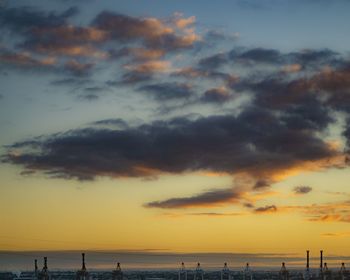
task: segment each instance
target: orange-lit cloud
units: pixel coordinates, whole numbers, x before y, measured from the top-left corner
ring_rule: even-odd
[[[287,73],[291,73],[300,72],[298,71],[302,70],[302,66],[299,64],[289,64],[291,65],[287,65],[283,66],[282,71],[282,72]]]
[[[170,71],[171,67],[171,63],[170,61],[162,60],[151,60],[146,62],[138,64],[128,64],[124,66],[125,68],[129,70],[134,71],[141,73],[149,73],[166,72]]]

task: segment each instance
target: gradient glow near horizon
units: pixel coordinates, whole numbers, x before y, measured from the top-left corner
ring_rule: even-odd
[[[214,1],[143,1],[0,1],[0,127],[1,131],[0,208],[0,250],[149,250],[175,252],[302,253],[307,249],[317,251],[321,248],[335,255],[347,255],[350,247],[350,202],[349,181],[350,115],[349,2],[265,0]]]

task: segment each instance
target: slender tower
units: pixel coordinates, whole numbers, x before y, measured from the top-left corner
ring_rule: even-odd
[[[178,273],[178,280],[187,280],[187,271],[185,267],[184,262],[182,262],[181,265],[181,267]]]
[[[323,250],[320,250],[320,264],[319,275],[319,279],[323,279]]]
[[[224,266],[221,272],[221,280],[231,280],[231,274],[226,262],[225,261]]]
[[[306,258],[307,256],[306,263],[306,268],[304,274],[304,280],[307,280],[311,279],[311,274],[309,264],[309,250],[307,250],[306,253]]]
[[[35,277],[38,277],[38,270],[37,259],[35,259],[34,262],[34,273]]]
[[[81,270],[77,271],[76,276],[76,280],[88,280],[89,278],[89,274],[86,268],[85,261],[85,253],[82,253],[82,266]]]

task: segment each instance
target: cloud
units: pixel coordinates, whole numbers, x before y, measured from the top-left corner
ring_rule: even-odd
[[[165,72],[170,70],[171,63],[170,61],[162,60],[151,60],[146,62],[135,64],[130,64],[124,65],[125,68],[129,70],[133,71],[137,73],[150,73]]]
[[[197,17],[193,16],[186,18],[184,18],[182,13],[175,13],[174,16],[175,16],[174,20],[174,24],[175,24],[177,28],[181,29],[185,29],[189,26],[193,25],[195,22]]]
[[[124,129],[128,128],[129,127],[127,123],[124,120],[120,119],[103,119],[105,120],[96,121],[90,124],[93,124],[91,125],[104,126],[109,126],[118,127]]]
[[[268,205],[266,206],[257,208],[254,210],[256,214],[257,213],[272,213],[277,211],[277,207],[274,205]]]
[[[276,49],[256,48],[252,48],[238,47],[240,48],[235,48],[230,51],[217,53],[201,59],[198,64],[199,67],[208,70],[214,70],[224,65],[231,66],[235,64],[252,67],[256,67],[269,65],[271,67],[278,67],[282,68],[282,73],[289,74],[298,72],[302,70],[320,70],[324,67],[329,66],[333,66],[337,67],[342,66],[343,60],[339,53],[326,49],[301,50],[288,53],[283,53]],[[265,67],[264,72],[271,73]]]
[[[333,237],[331,238],[338,237],[345,237],[350,236],[350,232],[332,232],[334,233],[329,232],[327,233],[322,233],[321,236],[326,237]]]
[[[150,17],[148,18],[137,18],[111,12],[105,11],[97,15],[92,24],[92,26],[109,33],[112,40],[117,40],[123,42],[127,42],[139,40],[143,40],[143,44],[146,48],[153,49],[160,49],[168,51],[172,51],[180,49],[192,47],[194,43],[200,39],[198,35],[196,35],[193,29],[186,28],[188,24],[193,24],[195,20],[194,16],[186,19],[179,16],[173,21],[162,20]],[[181,30],[175,30],[176,27]]]
[[[219,67],[227,62],[227,55],[224,53],[220,53],[212,56],[201,59],[198,64],[199,64],[199,67],[203,69],[208,69],[213,70],[219,68]]]
[[[298,186],[293,189],[293,190],[295,194],[306,194],[312,191],[312,188],[308,186]]]
[[[225,40],[237,40],[240,36],[241,35],[237,32],[233,33],[234,34],[227,33],[221,30],[216,30],[212,29],[207,31],[204,37],[204,42],[208,43],[210,45],[218,41]]]
[[[214,217],[226,217],[239,216],[243,215],[242,213],[238,212],[228,213],[210,212],[202,212],[198,213],[189,213],[185,215],[192,216],[197,216]]]
[[[70,77],[72,78],[68,78],[58,79],[50,82],[50,85],[57,86],[80,86],[89,84],[91,82],[90,80],[79,77]]]
[[[306,217],[308,221],[315,222],[341,222],[350,223],[350,200],[344,201],[338,201],[326,203],[315,204],[300,206],[280,206],[279,209],[289,211],[294,211],[292,212],[298,211]]]
[[[153,77],[153,73],[149,73],[136,71],[129,71],[123,74],[120,81],[108,81],[107,84],[111,86],[123,84],[126,85],[132,85],[137,83],[151,81]]]
[[[129,85],[144,82],[151,81],[154,77],[154,75],[159,74],[165,74],[170,71],[171,67],[171,62],[164,60],[150,60],[139,63],[133,64],[125,64],[124,67],[127,71],[123,74],[120,80],[116,82],[109,82],[110,85],[119,84]]]
[[[214,71],[199,68],[187,67],[174,71],[171,75],[171,76],[176,77],[182,77],[188,79],[198,78],[200,79],[219,80],[217,79],[224,81],[228,88],[232,87],[233,88],[239,80],[239,78],[237,75],[225,73],[224,72]]]
[[[221,104],[230,100],[232,97],[229,92],[225,87],[221,87],[217,88],[214,88],[207,90],[201,98],[201,101],[205,103],[217,103]]]
[[[173,208],[201,207],[220,205],[221,204],[230,202],[231,203],[238,203],[240,196],[240,192],[234,189],[222,189],[216,190],[218,189],[208,191],[200,194],[188,197],[173,198],[161,201],[155,201],[145,204],[145,207],[152,208],[166,208],[164,209]]]
[[[159,101],[169,100],[180,99],[187,99],[194,95],[194,92],[191,85],[184,83],[170,82],[166,82],[168,83],[163,83],[147,85],[141,87],[137,90],[150,94],[155,99]]]
[[[295,64],[291,64],[283,66],[282,71],[282,72],[287,73],[294,73],[298,72],[302,70],[302,66],[300,64],[294,63]]]
[[[342,154],[316,134],[301,130],[291,130],[275,115],[268,111],[256,108],[248,108],[237,116],[228,115],[218,116],[211,116],[194,120],[183,118],[177,118],[167,121],[160,121],[122,130],[88,128],[75,130],[10,145],[4,159],[7,162],[22,166],[26,169],[40,170],[53,175],[65,178],[92,179],[98,176],[123,177],[141,177],[166,173],[179,173],[195,171],[208,171],[232,174],[246,174],[254,178],[272,180],[286,176],[291,170],[316,170],[340,164],[337,160]],[[14,154],[12,150],[20,150]]]
[[[242,62],[253,63],[261,63],[276,64],[280,64],[283,60],[282,61],[283,56],[281,54],[278,50],[273,49],[255,48],[256,49],[252,49],[242,52],[242,53],[236,50],[232,50],[229,54],[230,58],[234,60],[235,61],[237,60]]]
[[[50,27],[54,28],[66,24],[68,18],[73,16],[78,13],[78,9],[75,7],[71,7],[64,11],[59,14],[55,12],[48,12],[39,10],[29,7],[23,6],[25,7],[18,7],[12,8],[2,7],[0,10],[0,19],[1,27],[10,29],[13,33],[20,32],[26,32],[30,31],[35,28],[46,28]]]
[[[64,66],[66,71],[67,71],[74,75],[79,76],[84,76],[88,75],[93,67],[93,64],[89,63],[82,63],[78,61],[73,59],[66,62]]]
[[[7,51],[2,51],[4,52],[0,52],[0,62],[2,62],[4,68],[4,66],[13,67],[17,69],[24,70],[55,70],[56,68],[56,62],[55,58],[51,57],[48,57],[40,59],[34,57],[30,54],[25,52],[19,53]]]
[[[160,49],[149,49],[141,47],[136,47],[130,48],[124,48],[120,50],[113,55],[116,57],[125,56],[129,56],[133,57],[133,59],[137,61],[140,60],[156,60],[164,56],[165,55],[165,51]]]
[[[89,102],[94,101],[99,99],[99,95],[91,93],[89,94],[82,94],[77,97],[81,100],[89,101],[91,101]]]
[[[326,65],[333,65],[338,63],[339,54],[338,53],[328,49],[322,49],[318,50],[306,49],[307,50],[302,50],[298,52],[294,52],[287,54],[288,58],[296,63],[306,67],[315,66],[318,68],[321,66]]]

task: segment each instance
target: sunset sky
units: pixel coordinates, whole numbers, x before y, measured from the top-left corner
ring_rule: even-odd
[[[0,161],[0,251],[62,250],[121,250],[169,252],[270,253],[304,254],[306,248],[315,252],[322,249],[333,255],[349,256],[350,232],[349,152],[350,144],[350,60],[349,1],[284,0],[188,1],[141,0],[109,1],[82,0],[22,1],[0,1]]]

